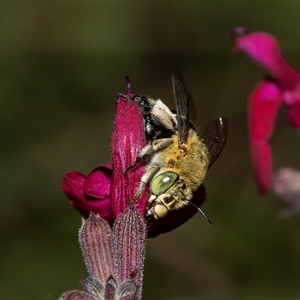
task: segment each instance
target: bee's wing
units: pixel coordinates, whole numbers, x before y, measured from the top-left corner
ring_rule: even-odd
[[[228,129],[228,122],[226,118],[218,118],[218,119],[211,121],[206,127],[204,131],[202,136],[202,140],[206,145],[208,149],[209,153],[209,167],[212,167],[211,166],[218,157],[223,149],[225,145],[227,139]]]
[[[189,111],[190,103],[192,98],[188,90],[185,82],[181,72],[177,67],[173,65],[172,72],[172,82],[173,94],[176,110],[178,131],[179,143],[179,147],[186,142],[188,134],[189,128]]]

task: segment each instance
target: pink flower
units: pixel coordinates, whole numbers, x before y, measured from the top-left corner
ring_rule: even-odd
[[[109,164],[94,169],[91,173],[86,176],[79,172],[75,171],[68,172],[63,179],[62,186],[62,190],[70,200],[70,204],[78,210],[83,216],[87,218],[91,212],[99,215],[111,225],[112,225],[114,220],[111,203],[110,188],[110,182],[112,174],[112,166]]]
[[[134,102],[127,99],[120,94],[117,98],[117,105],[112,135],[111,142],[111,148],[112,164],[107,164],[94,169],[91,173],[86,176],[76,171],[69,172],[64,176],[62,184],[62,190],[70,200],[70,204],[76,208],[83,216],[88,217],[91,212],[100,216],[104,219],[112,226],[114,222],[129,206],[129,202],[134,196],[140,183],[141,178],[144,172],[145,163],[142,163],[124,174],[124,170],[133,165],[139,153],[147,144],[144,131],[143,118],[140,109]],[[150,221],[148,232],[148,237],[153,237],[172,230],[184,223],[196,213],[197,209],[191,205],[188,205],[179,211],[174,211],[170,212],[163,218],[158,220],[154,219]],[[147,188],[145,192],[135,205],[139,213],[144,216],[146,215],[146,207],[149,196],[149,189]],[[200,186],[194,195],[193,201],[199,208],[205,200],[206,195],[204,186]],[[126,97],[131,99],[134,95],[130,90],[129,79],[126,80]]]
[[[264,194],[269,190],[272,179],[272,152],[269,141],[273,133],[277,115],[280,105],[284,105],[286,107],[288,119],[293,127],[300,131],[300,74],[291,67],[282,56],[279,45],[275,38],[268,33],[260,32],[249,33],[243,28],[235,28],[233,39],[234,37],[235,50],[242,51],[248,55],[257,63],[269,71],[274,76],[271,78],[266,78],[259,82],[257,86],[251,94],[249,98],[249,112],[248,123],[249,128],[251,156],[254,172],[260,191]]]

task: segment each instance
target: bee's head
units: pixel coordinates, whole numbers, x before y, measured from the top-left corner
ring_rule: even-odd
[[[174,210],[186,205],[188,203],[186,200],[186,185],[179,178],[178,174],[174,172],[170,171],[165,172],[161,173],[152,179],[150,186],[151,196],[149,200],[148,209],[148,214],[153,215],[155,219],[161,218],[165,216],[169,210]]]
[[[166,171],[157,175],[157,176],[153,178],[150,184],[150,188],[151,194],[147,208],[149,216],[152,216],[156,219],[162,218],[167,214],[169,210],[174,210],[179,209],[189,204],[195,207],[203,216],[209,225],[212,225],[211,221],[201,209],[192,202],[190,201],[192,197],[192,193],[190,189],[188,189],[184,181],[180,179],[178,174],[174,172],[170,171]]]

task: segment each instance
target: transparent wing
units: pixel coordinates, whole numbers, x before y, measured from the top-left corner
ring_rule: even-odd
[[[211,166],[218,157],[222,151],[226,143],[228,131],[228,122],[226,118],[219,118],[215,120],[214,120],[209,123],[208,124],[205,129],[202,136],[202,141],[204,142],[208,149],[209,153],[209,161],[210,159],[209,167],[212,167]]]
[[[177,67],[173,66],[172,71],[172,79],[173,95],[176,109],[177,121],[178,125],[179,147],[186,142],[188,134],[189,128],[189,109],[191,98],[192,98],[188,90],[185,82],[181,72]]]

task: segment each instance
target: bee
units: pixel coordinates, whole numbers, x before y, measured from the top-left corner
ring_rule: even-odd
[[[148,183],[150,188],[150,195],[147,206],[147,215],[156,219],[162,218],[170,211],[179,209],[189,204],[194,204],[189,201],[193,198],[193,194],[202,183],[208,170],[217,158],[223,149],[226,143],[228,128],[227,120],[224,118],[219,118],[209,123],[201,136],[198,135],[196,128],[190,119],[190,104],[192,99],[180,70],[173,67],[172,72],[172,84],[173,94],[176,110],[172,111],[159,99],[153,99],[148,96],[138,95],[133,96],[131,100],[138,104],[143,116],[145,132],[148,143],[140,152],[135,163],[126,170],[133,168],[143,161],[146,162],[145,172],[142,177],[137,191],[134,197],[135,202],[142,196]],[[201,209],[197,208],[211,225],[211,222]]]

